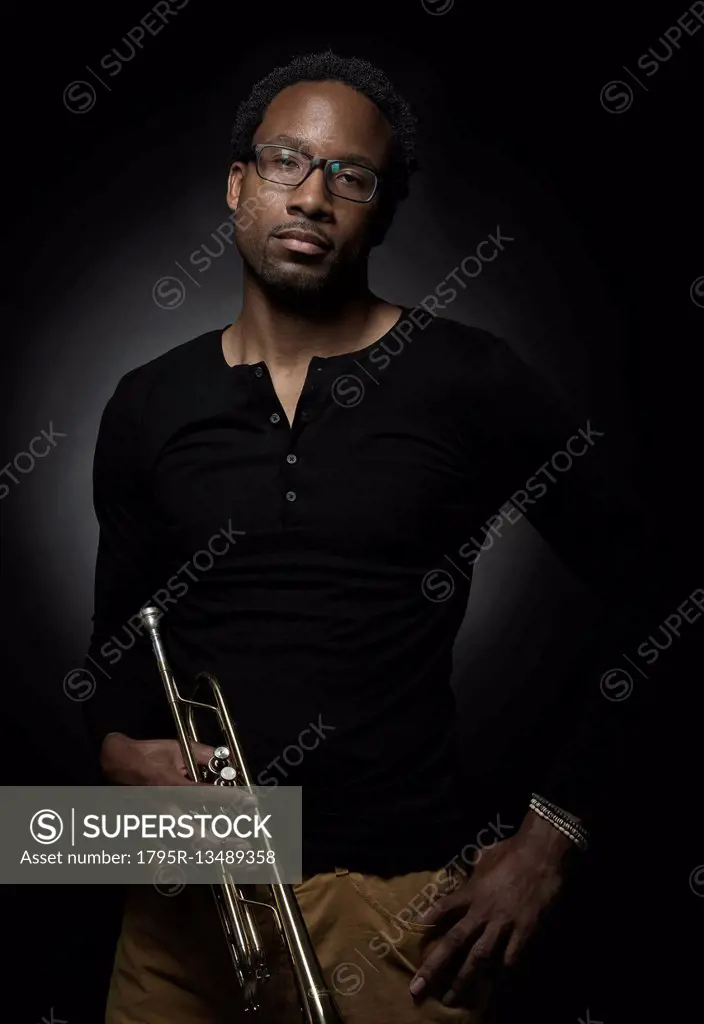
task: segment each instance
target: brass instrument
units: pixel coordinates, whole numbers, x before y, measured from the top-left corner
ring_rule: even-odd
[[[260,932],[251,909],[253,905],[264,907],[274,915],[280,936],[289,955],[301,1005],[301,1020],[307,1024],[342,1024],[342,1019],[331,992],[326,987],[322,971],[292,885],[277,881],[267,885],[273,899],[271,904],[246,897],[243,886],[233,882],[223,866],[222,881],[211,886],[238,981],[242,988],[246,1011],[259,1012],[258,993],[260,987],[270,976]],[[205,681],[211,688],[214,705],[187,699],[180,694],[166,655],[158,625],[162,612],[149,604],[140,610],[141,620],[150,636],[159,670],[173,715],[185,763],[192,781],[212,781],[218,785],[253,786],[236,730],[217,679],[208,672],[198,673],[196,682]],[[216,748],[206,771],[210,778],[202,774],[191,749],[190,742],[200,742],[195,725],[194,713],[197,708],[215,712],[225,741]],[[275,878],[281,879],[275,859],[272,868]],[[265,834],[261,838],[269,851],[268,838]]]

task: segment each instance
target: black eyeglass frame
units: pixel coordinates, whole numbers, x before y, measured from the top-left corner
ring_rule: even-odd
[[[344,161],[339,158],[324,158],[319,156],[311,157],[299,150],[281,143],[260,143],[254,145],[251,151],[254,157],[255,166],[258,174],[262,179],[286,187],[297,188],[309,177],[312,172],[318,168],[322,170],[326,186],[332,195],[356,203],[367,203],[372,201],[377,194],[382,178],[374,169],[351,161]],[[306,158],[310,163],[309,168],[301,180],[294,185],[290,183],[273,181],[262,174],[259,167],[259,154],[263,148],[274,148],[283,149]],[[354,199],[348,196],[342,196],[330,189],[327,179],[327,166],[332,163],[341,163],[346,166],[353,167],[358,167],[374,175],[375,184],[371,194],[367,199]]]

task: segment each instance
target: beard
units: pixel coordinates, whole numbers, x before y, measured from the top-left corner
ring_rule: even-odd
[[[237,246],[247,270],[257,281],[262,289],[278,307],[300,312],[313,312],[320,313],[336,307],[342,299],[352,293],[361,273],[366,276],[366,262],[363,258],[363,248],[330,251],[324,258],[324,266],[314,265],[306,257],[298,258],[292,253],[289,259],[278,259],[274,257],[268,239],[264,239],[251,250],[237,238]]]

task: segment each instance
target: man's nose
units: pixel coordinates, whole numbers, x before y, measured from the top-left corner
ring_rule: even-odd
[[[331,198],[326,186],[323,171],[319,168],[315,168],[301,184],[290,190],[287,200],[287,210],[291,212],[298,210],[303,212],[309,217],[332,214],[332,207]]]

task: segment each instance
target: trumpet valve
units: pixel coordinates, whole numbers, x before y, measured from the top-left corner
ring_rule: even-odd
[[[215,781],[215,785],[228,786],[232,786],[236,785],[237,774],[235,768],[231,766],[223,766],[219,772],[218,777]]]
[[[229,749],[224,746],[220,746],[215,748],[213,756],[210,758],[207,769],[215,775],[218,775],[222,769],[229,766]]]

